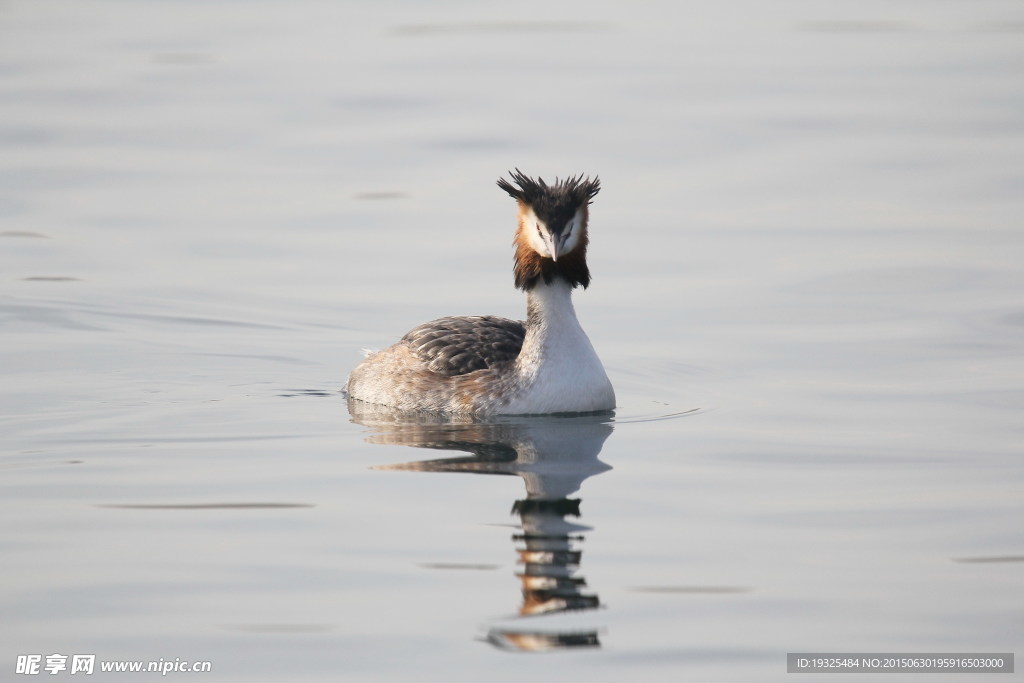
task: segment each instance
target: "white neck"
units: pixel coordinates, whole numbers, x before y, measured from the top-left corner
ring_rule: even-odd
[[[566,281],[556,277],[549,285],[540,280],[527,294],[528,339],[531,333],[545,335],[554,330],[567,327],[581,330],[572,301],[572,289]]]
[[[527,294],[528,313],[526,337],[516,364],[522,395],[513,401],[510,412],[578,412],[614,409],[614,393],[603,367],[589,339],[579,323],[571,300],[572,287],[560,278],[555,278],[549,285],[540,280]]]

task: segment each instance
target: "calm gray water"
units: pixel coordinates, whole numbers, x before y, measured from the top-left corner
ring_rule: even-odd
[[[0,679],[14,678],[18,655],[90,654],[100,661],[211,661],[213,672],[168,677],[224,681],[786,680],[786,652],[1021,652],[1024,575],[1024,8],[1011,0],[968,2],[479,3],[209,2],[6,0],[0,7]],[[591,288],[577,296],[577,310],[616,387],[621,405],[614,418],[526,419],[456,425],[350,412],[339,390],[363,349],[386,345],[417,323],[447,314],[523,315],[523,300],[510,283],[515,204],[493,184],[511,166],[539,175],[599,174],[605,187],[592,208]]]

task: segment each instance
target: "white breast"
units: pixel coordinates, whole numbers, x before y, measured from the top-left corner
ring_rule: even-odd
[[[550,285],[539,284],[529,292],[529,311],[535,322],[529,325],[523,347],[517,362],[518,386],[511,400],[500,408],[499,412],[509,414],[600,411],[615,409],[615,394],[603,366],[586,334],[578,322],[571,300],[571,289],[565,282],[557,280]]]

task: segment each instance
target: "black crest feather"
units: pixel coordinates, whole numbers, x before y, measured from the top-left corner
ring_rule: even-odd
[[[517,169],[508,173],[515,185],[502,177],[497,181],[497,185],[515,199],[531,207],[536,215],[545,221],[552,230],[559,232],[581,206],[588,205],[600,190],[600,179],[596,177],[592,179],[581,174],[560,180],[556,177],[554,184],[550,185],[541,178],[534,179],[527,176]]]

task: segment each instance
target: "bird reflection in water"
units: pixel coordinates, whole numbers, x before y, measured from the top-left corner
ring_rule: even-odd
[[[481,418],[402,412],[349,399],[349,411],[354,421],[371,429],[367,442],[464,452],[471,455],[380,466],[382,470],[518,475],[525,482],[526,498],[514,501],[511,512],[520,518],[520,533],[513,535],[519,561],[523,600],[515,625],[489,627],[485,640],[500,648],[515,651],[543,651],[600,646],[598,630],[547,628],[523,624],[522,618],[598,609],[600,601],[597,595],[588,591],[580,570],[581,556],[579,545],[589,528],[575,521],[580,515],[580,499],[569,497],[577,492],[584,480],[611,468],[597,458],[607,437],[611,434],[610,413],[567,416]]]

